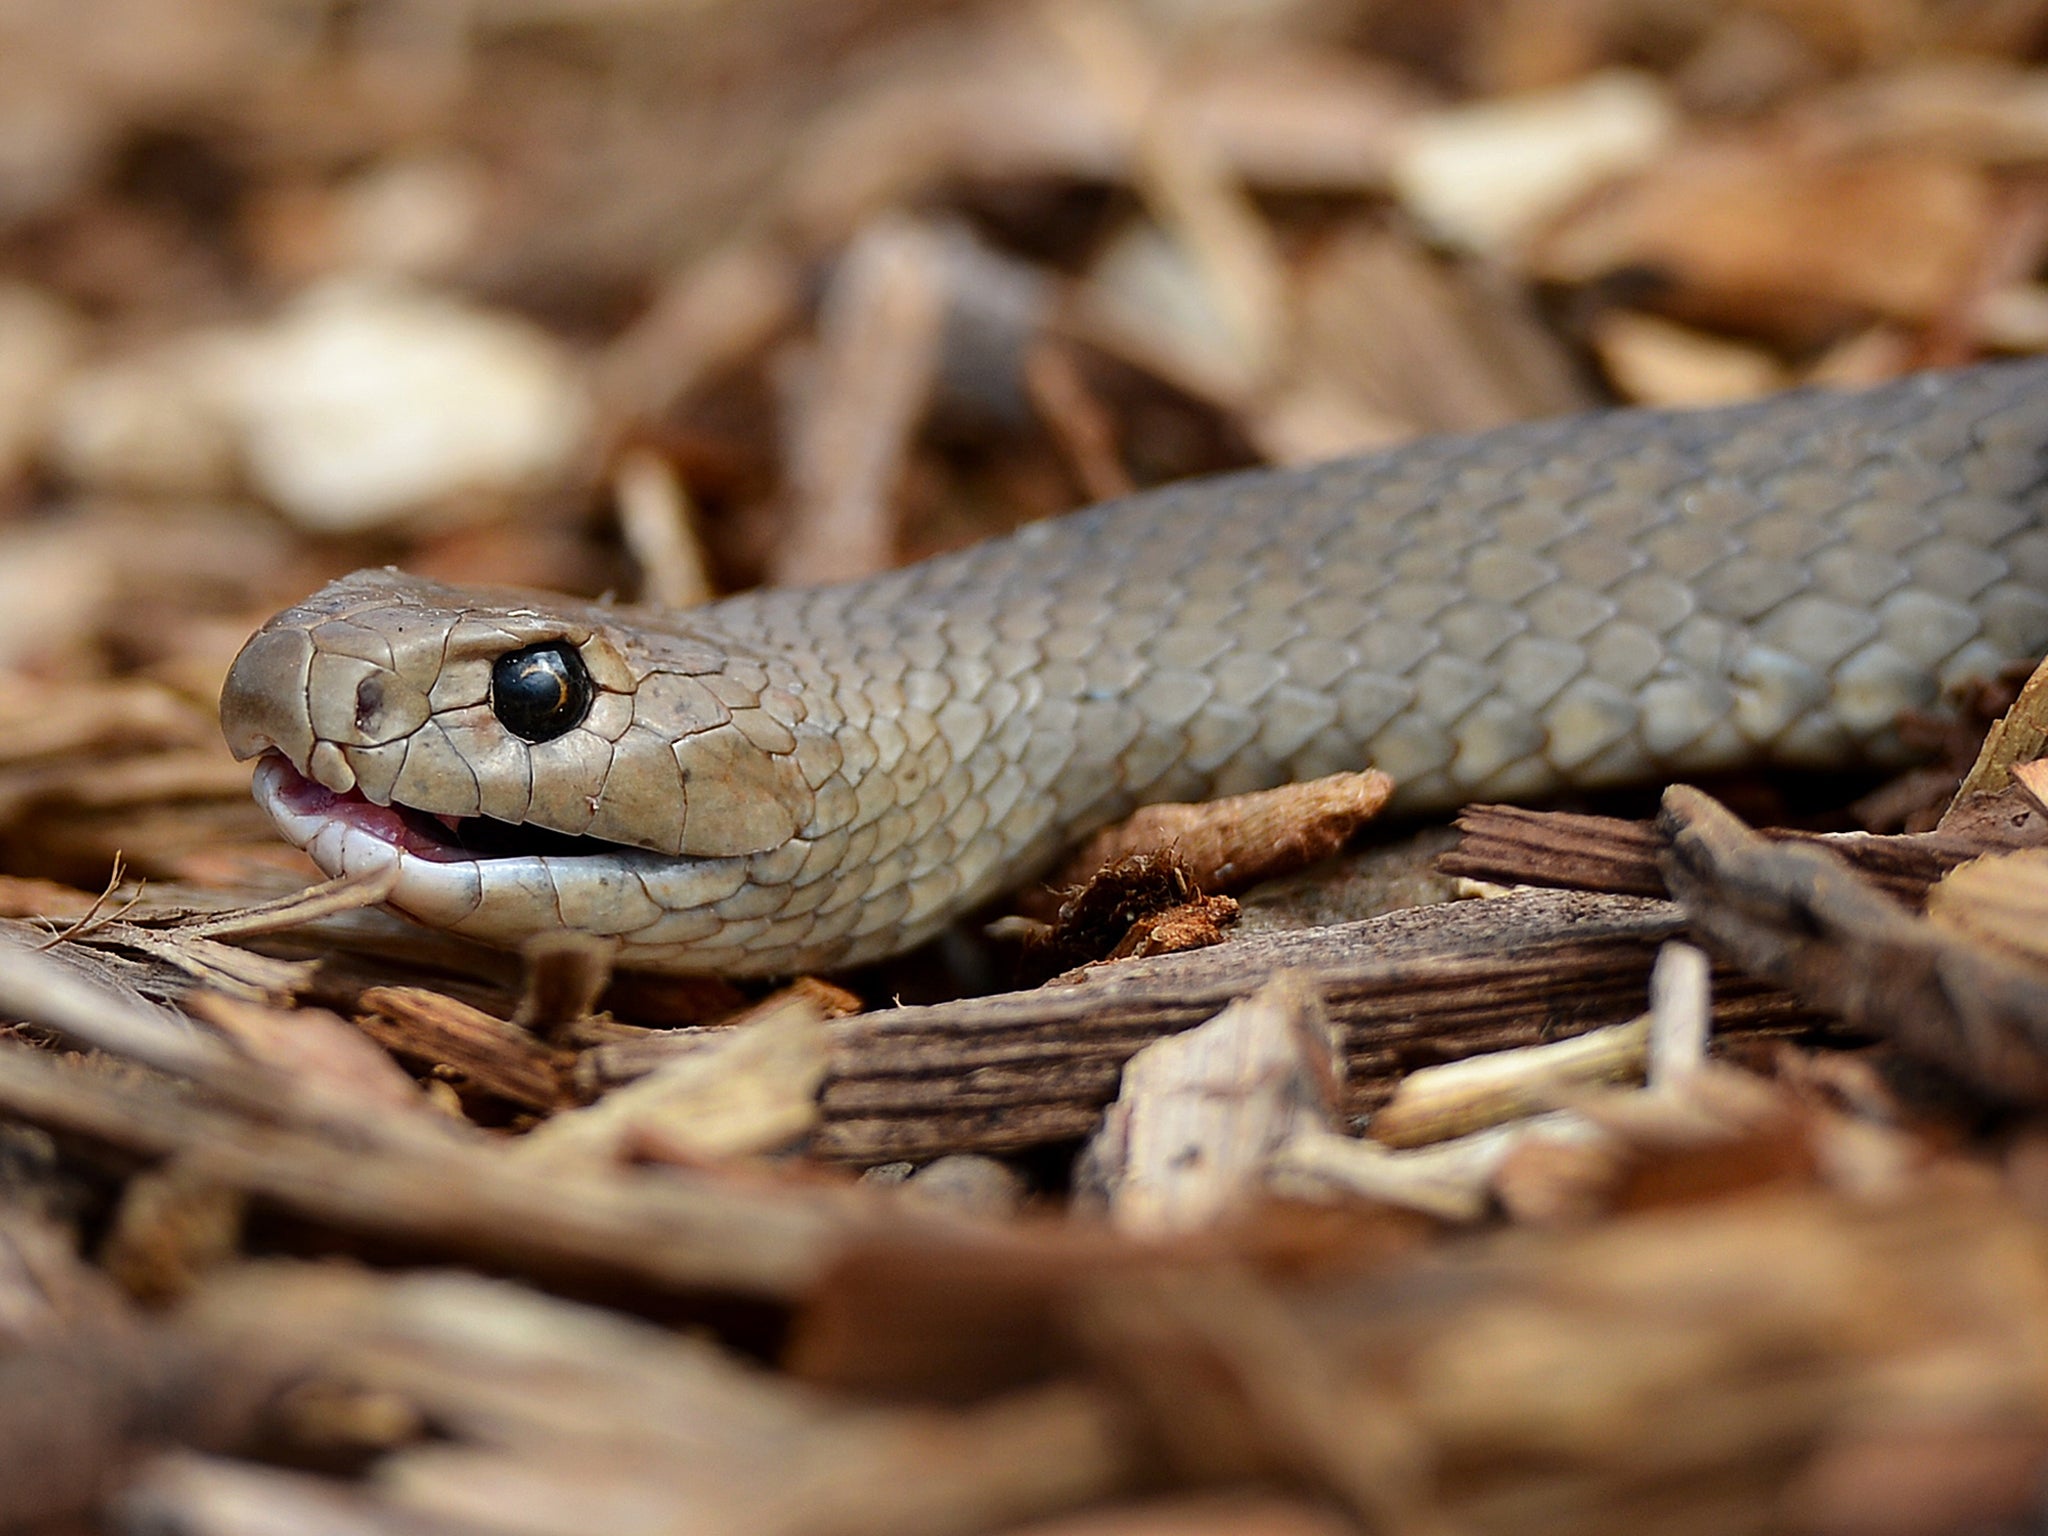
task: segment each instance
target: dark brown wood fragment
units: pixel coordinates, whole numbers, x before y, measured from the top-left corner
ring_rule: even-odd
[[[1507,805],[1471,805],[1455,819],[1462,838],[1456,847],[1438,857],[1436,866],[1444,874],[1492,882],[1657,897],[1667,895],[1656,860],[1663,845],[1653,823],[1565,812],[1540,812]]]
[[[572,1058],[549,1047],[518,1026],[438,992],[412,987],[379,987],[363,992],[357,1024],[365,1033],[401,1059],[426,1066],[451,1078],[460,1087],[476,1090],[526,1109],[551,1110],[570,1101],[565,1079]]]
[[[1501,805],[1470,806],[1456,818],[1462,837],[1457,847],[1438,857],[1437,868],[1447,874],[1501,883],[1650,896],[1669,894],[1659,860],[1666,843],[1656,823]],[[2010,835],[1994,838],[1972,831],[1885,835],[1863,833],[1817,834],[1788,829],[1761,829],[1758,835],[1775,842],[1802,843],[1830,849],[1888,893],[1915,904],[1924,898],[1928,887],[1957,865],[1997,848],[2027,845]]]
[[[1753,976],[1791,990],[1813,1005],[1890,1037],[1903,1049],[1948,1070],[1996,1100],[2035,1104],[2048,1102],[2048,972],[2025,965],[1997,947],[1976,942],[1908,910],[1832,850],[1812,843],[1772,843],[1699,790],[1680,785],[1667,790],[1660,824],[1672,840],[1664,871],[1699,936]]]

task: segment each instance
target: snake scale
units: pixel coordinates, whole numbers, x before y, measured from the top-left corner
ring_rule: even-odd
[[[782,973],[863,963],[910,947],[965,910],[1038,873],[1075,838],[1147,801],[1201,798],[1375,763],[1398,780],[1397,807],[1417,811],[1757,763],[1824,765],[1899,761],[1898,713],[1934,704],[1945,687],[2048,648],[2048,360],[1917,376],[1863,392],[1804,391],[1715,410],[1621,410],[1423,441],[1313,468],[1247,472],[1156,489],[858,583],[749,593],[683,612],[437,585],[391,570],[356,572],[274,618],[241,651],[221,698],[225,732],[280,831],[332,874],[399,865],[389,904],[423,922],[503,946],[557,925],[618,938],[622,964],[683,972]]]

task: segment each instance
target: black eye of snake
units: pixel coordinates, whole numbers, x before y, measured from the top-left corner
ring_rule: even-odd
[[[492,670],[491,705],[498,720],[514,735],[536,744],[557,738],[579,725],[590,710],[595,690],[585,665],[573,646],[559,640],[533,645],[497,658]]]

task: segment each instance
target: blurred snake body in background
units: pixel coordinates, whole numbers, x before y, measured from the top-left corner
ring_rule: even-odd
[[[1255,471],[1157,489],[859,583],[753,592],[685,612],[437,585],[386,569],[347,576],[266,624],[235,662],[222,698],[223,727],[280,831],[332,874],[399,865],[390,904],[420,921],[501,946],[557,926],[618,938],[622,965],[683,972],[774,974],[858,964],[909,948],[961,913],[1041,872],[1066,844],[1147,801],[1195,799],[1371,765],[1396,777],[1396,808],[1420,811],[1760,763],[1825,766],[1900,762],[1897,716],[2048,644],[2048,362],[2016,362],[1917,377],[1860,393],[1809,391],[1712,411],[1615,411],[1417,443],[1315,468]]]

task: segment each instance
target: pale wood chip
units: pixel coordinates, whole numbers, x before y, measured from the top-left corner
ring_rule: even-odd
[[[790,994],[771,1010],[740,1026],[720,1030],[688,1054],[677,1056],[587,1107],[557,1112],[519,1142],[519,1153],[538,1162],[646,1158],[685,1163],[781,1151],[801,1142],[819,1121],[817,1097],[827,1071],[828,1053],[823,1013],[805,997]]]
[[[651,450],[636,447],[622,454],[612,473],[613,498],[622,538],[641,571],[641,600],[684,609],[707,601],[715,595],[704,549],[696,536],[688,492],[671,463]]]
[[[1593,344],[1605,373],[1627,400],[1651,406],[1691,407],[1745,400],[1786,389],[1788,373],[1771,354],[1650,315],[1618,310],[1599,315],[1592,329]]]
[[[2048,967],[2048,848],[1985,857],[1954,869],[1930,891],[1926,912],[1930,922],[1959,936],[1986,941],[2037,965]]]
[[[1120,1091],[1085,1153],[1077,1179],[1105,1200],[1112,1223],[1128,1233],[1153,1234],[1205,1227],[1251,1197],[1273,1152],[1303,1130],[1327,1126],[1334,1116],[1339,1073],[1334,1039],[1311,982],[1285,971],[1205,1024],[1147,1046],[1125,1063]]]
[[[1585,1121],[1563,1113],[1552,1113],[1487,1128],[1426,1146],[1398,1149],[1381,1142],[1321,1132],[1298,1135],[1276,1153],[1268,1168],[1274,1192],[1325,1203],[1340,1200],[1367,1200],[1413,1210],[1449,1223],[1480,1221],[1492,1209],[1494,1181],[1509,1158],[1528,1142],[1577,1147],[1594,1135]]]
[[[1461,1137],[1486,1128],[1555,1109],[1600,1085],[1641,1079],[1646,1068],[1652,1020],[1646,1015],[1629,1023],[1587,1032],[1567,1040],[1489,1053],[1414,1071],[1403,1078],[1390,1101],[1370,1118],[1367,1134],[1384,1146],[1403,1149]]]
[[[771,577],[778,585],[812,584],[866,576],[893,565],[897,534],[894,488],[935,382],[948,297],[942,238],[931,228],[901,215],[888,215],[868,227],[844,251],[824,302],[817,351],[788,448],[788,472],[793,494],[791,523],[771,562]]]
[[[1704,1063],[1711,1020],[1710,965],[1704,952],[1691,945],[1675,941],[1662,946],[1652,970],[1646,1065],[1647,1082],[1654,1088],[1678,1083]]]

